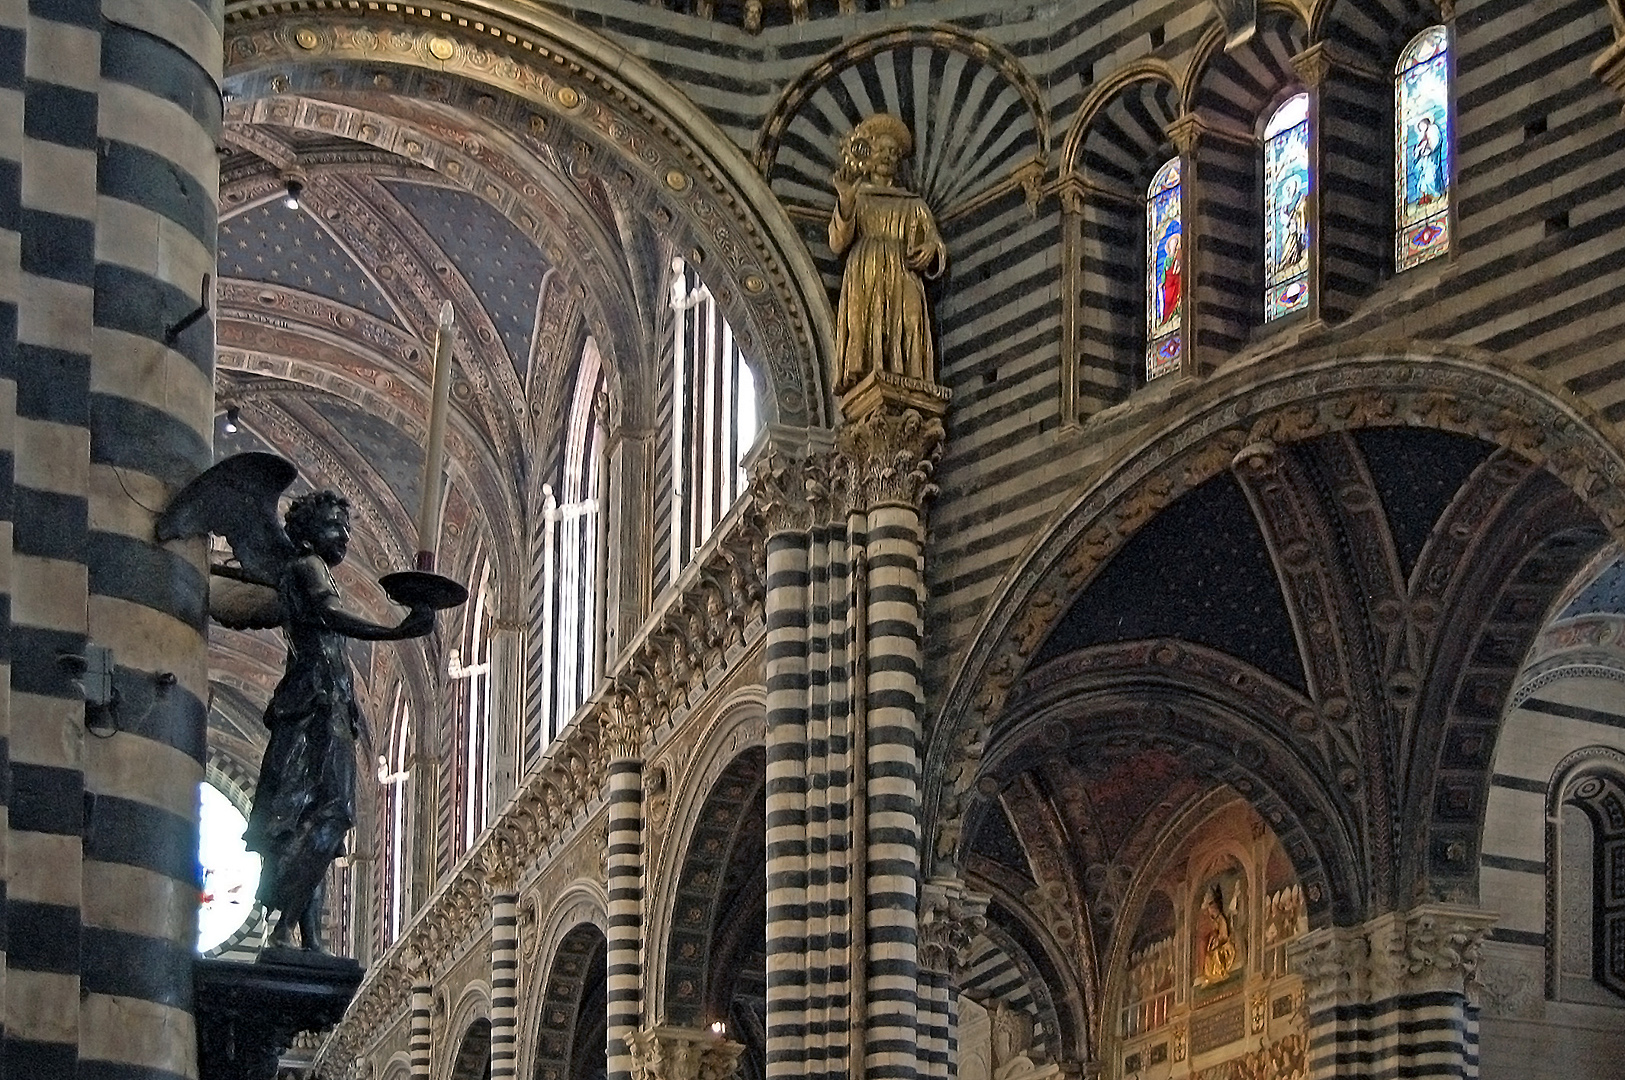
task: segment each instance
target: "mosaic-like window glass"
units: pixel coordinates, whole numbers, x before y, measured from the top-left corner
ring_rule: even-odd
[[[199,842],[198,857],[201,881],[197,947],[199,952],[209,952],[224,943],[241,929],[253,914],[260,871],[260,856],[246,849],[242,836],[248,824],[244,815],[230,799],[212,784],[206,782],[199,785]]]
[[[1444,26],[1435,26],[1422,31],[1403,49],[1395,71],[1396,234],[1395,265],[1399,272],[1444,253],[1449,249],[1450,143],[1448,96],[1448,37]]]
[[[1180,158],[1174,157],[1160,168],[1148,188],[1146,208],[1147,292],[1147,340],[1146,377],[1148,381],[1177,370],[1181,361],[1182,261]]]
[[[1309,297],[1308,277],[1311,237],[1308,215],[1312,179],[1309,168],[1309,96],[1305,93],[1287,99],[1271,116],[1264,131],[1264,233],[1265,269],[1264,316],[1267,322],[1306,308]]]

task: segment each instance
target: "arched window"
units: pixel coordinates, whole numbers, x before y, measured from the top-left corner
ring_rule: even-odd
[[[1179,369],[1181,357],[1182,268],[1181,189],[1180,160],[1176,155],[1159,169],[1148,188],[1146,204],[1147,330],[1146,378],[1147,382]]]
[[[391,709],[386,744],[376,763],[376,778],[382,789],[380,816],[384,834],[378,847],[381,909],[381,944],[385,949],[399,937],[406,914],[408,843],[408,783],[411,766],[411,713],[403,688],[397,687]]]
[[[671,500],[669,579],[675,579],[694,551],[702,547],[745,489],[746,478],[739,462],[755,440],[759,429],[753,373],[709,289],[681,258],[672,261],[671,305],[675,317],[672,351],[670,452]]]
[[[461,648],[450,651],[447,674],[454,687],[453,698],[460,719],[458,743],[453,761],[457,807],[458,854],[468,849],[487,823],[491,745],[491,699],[490,654],[492,595],[491,564],[475,559],[477,584],[472,603],[466,606]]]
[[[1304,92],[1287,99],[1271,114],[1264,131],[1264,252],[1265,270],[1264,317],[1267,322],[1307,308],[1309,298],[1308,276],[1312,238],[1309,213],[1312,178],[1309,167],[1309,96]]]
[[[1448,251],[1450,240],[1449,215],[1451,189],[1449,105],[1448,37],[1445,26],[1432,26],[1414,37],[1402,52],[1395,69],[1394,88],[1396,177],[1395,190],[1396,212],[1395,271],[1404,270]]]
[[[1560,798],[1547,835],[1557,849],[1549,855],[1548,872],[1557,874],[1556,888],[1549,892],[1551,988],[1561,1000],[1602,1003],[1610,1000],[1603,990],[1625,997],[1625,774],[1620,771],[1622,760],[1617,751],[1602,750],[1590,761],[1577,768],[1562,785]]]
[[[527,679],[532,710],[527,717],[524,762],[527,767],[539,760],[543,748],[554,738],[592,692],[600,673],[601,659],[599,615],[604,587],[602,513],[606,437],[601,413],[606,385],[597,343],[589,338],[583,350],[554,481],[542,487],[543,501],[539,524],[537,573],[532,600],[536,623]]]

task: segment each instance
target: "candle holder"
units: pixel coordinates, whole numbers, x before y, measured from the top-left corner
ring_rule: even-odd
[[[379,584],[395,603],[408,607],[426,607],[438,611],[460,606],[468,600],[468,589],[462,584],[439,573],[417,570],[390,573],[379,579]]]

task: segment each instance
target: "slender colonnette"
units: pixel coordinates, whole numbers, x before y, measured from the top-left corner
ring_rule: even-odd
[[[607,799],[608,803],[606,976],[608,1080],[630,1080],[633,1069],[633,1037],[639,1029],[641,1006],[642,867],[643,792],[642,731],[638,713],[626,703],[627,694],[608,719]]]

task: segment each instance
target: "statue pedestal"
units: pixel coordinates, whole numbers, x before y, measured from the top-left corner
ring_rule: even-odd
[[[933,382],[876,370],[868,374],[840,397],[840,411],[848,422],[859,420],[884,405],[890,405],[897,409],[914,409],[926,418],[940,418],[946,414],[951,394],[950,390]]]
[[[329,1029],[341,1019],[361,981],[362,969],[353,959],[318,955],[295,949],[266,950],[255,964],[201,958],[194,962],[194,993],[200,1080],[274,1080],[280,1056],[299,1032]]]

